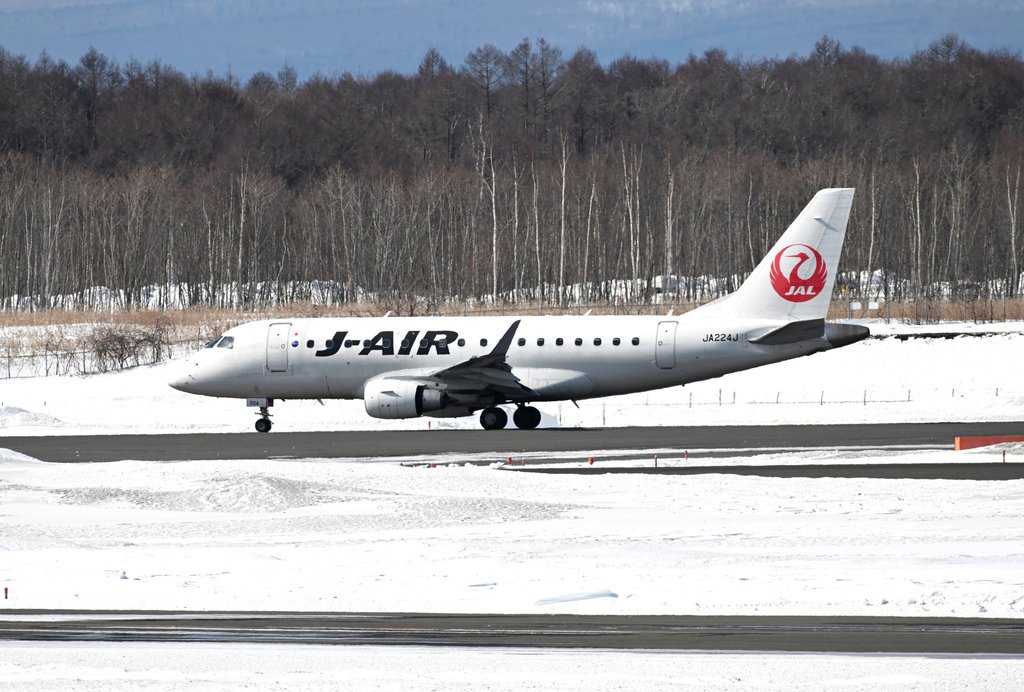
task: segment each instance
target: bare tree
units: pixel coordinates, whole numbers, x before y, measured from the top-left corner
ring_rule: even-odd
[[[505,77],[505,68],[507,64],[507,57],[491,43],[476,49],[466,56],[464,65],[474,85],[483,93],[484,103],[484,115],[489,118],[493,109],[493,100],[495,91],[501,86]]]

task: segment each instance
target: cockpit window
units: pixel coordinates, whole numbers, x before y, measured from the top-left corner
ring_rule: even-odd
[[[216,347],[219,348],[225,348],[229,349],[233,348],[234,338],[230,336],[222,337]]]
[[[212,340],[205,345],[205,348],[214,348],[221,339],[223,337],[217,337]]]

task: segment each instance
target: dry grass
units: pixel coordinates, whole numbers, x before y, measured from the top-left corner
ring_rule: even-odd
[[[918,324],[926,324],[946,321],[987,322],[1024,321],[1024,298],[1012,299],[980,299],[968,301],[928,301],[889,303],[882,303],[879,310],[866,310],[852,311],[846,303],[833,303],[829,313],[830,319],[884,319],[901,321]],[[865,309],[868,303],[864,301],[863,305]]]

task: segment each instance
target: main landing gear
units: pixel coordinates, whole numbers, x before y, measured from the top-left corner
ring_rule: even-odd
[[[529,430],[537,427],[541,421],[541,413],[537,408],[529,406],[519,406],[513,414],[513,421],[517,428]]]
[[[541,420],[541,414],[539,410],[531,406],[519,405],[513,415],[513,421],[517,428],[527,430],[536,428]],[[480,415],[480,422],[483,429],[494,430],[504,429],[508,421],[508,415],[503,409],[496,407],[490,407],[483,410]]]
[[[479,420],[482,427],[487,430],[497,430],[502,429],[506,426],[508,419],[507,413],[503,409],[496,407],[490,407],[485,409],[481,412]]]

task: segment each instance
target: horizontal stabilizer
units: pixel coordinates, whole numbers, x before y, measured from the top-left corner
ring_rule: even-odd
[[[748,342],[756,344],[771,345],[778,345],[794,343],[823,337],[825,333],[825,319],[813,319],[793,322],[778,327],[761,329],[748,333]]]

